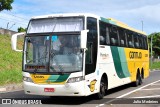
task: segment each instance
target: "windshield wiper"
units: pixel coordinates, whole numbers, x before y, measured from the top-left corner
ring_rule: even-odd
[[[59,74],[60,75],[64,75],[64,72],[60,71],[62,72],[56,72],[57,71],[53,68],[55,67],[50,66],[50,69],[53,71]]]
[[[58,67],[60,71],[61,72],[58,72],[56,73],[65,74],[63,73],[64,71],[61,65],[58,65],[56,64]],[[53,72],[57,72],[56,71],[53,66],[50,66],[50,68]]]
[[[39,61],[48,57],[42,57],[37,59],[31,60],[27,63],[35,62],[33,61],[39,60]]]

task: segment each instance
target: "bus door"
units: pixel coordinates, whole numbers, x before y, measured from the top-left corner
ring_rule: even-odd
[[[92,86],[90,84],[95,81],[95,77],[93,76],[96,68],[97,54],[97,19],[88,17],[87,20],[87,28],[89,31],[87,34],[87,48],[86,52],[85,67],[85,79],[89,82],[87,83],[86,84],[89,89],[88,91],[90,92],[94,92],[94,88],[92,88]]]
[[[89,31],[87,35],[87,46],[86,55],[86,59],[85,63],[86,61],[85,70],[85,75],[91,74],[91,73],[95,72],[97,57],[97,20],[94,18],[88,17],[87,20],[87,28]]]

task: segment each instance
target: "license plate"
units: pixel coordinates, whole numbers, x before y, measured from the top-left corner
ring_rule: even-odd
[[[44,88],[44,92],[54,92],[56,90],[53,88]]]

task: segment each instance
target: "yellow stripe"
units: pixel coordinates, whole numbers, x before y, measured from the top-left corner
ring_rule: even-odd
[[[141,34],[146,35],[146,33],[144,32],[133,28],[124,23],[112,18],[108,18],[108,20],[110,20],[116,23],[118,26],[131,30]]]
[[[149,75],[149,54],[148,50],[134,49],[128,48],[123,49],[125,50],[126,58],[129,71],[131,75],[130,79],[132,80],[130,81],[135,81],[136,79],[137,71],[139,67],[141,73],[142,67],[144,70],[144,78],[148,77]]]
[[[52,80],[52,83],[49,79],[49,77],[52,75],[44,75],[34,74],[30,74],[31,76],[32,81],[37,84],[65,84],[66,82],[66,80],[62,82],[53,82]]]
[[[30,74],[32,79],[34,83],[46,83],[46,79],[47,81],[50,76],[51,75],[42,75],[34,74]]]

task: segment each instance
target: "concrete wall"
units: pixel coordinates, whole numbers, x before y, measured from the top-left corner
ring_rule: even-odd
[[[16,33],[17,33],[17,32],[10,30],[2,28],[0,28],[0,34],[5,34],[12,35]]]

